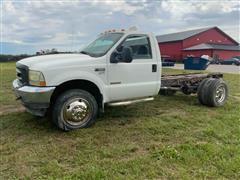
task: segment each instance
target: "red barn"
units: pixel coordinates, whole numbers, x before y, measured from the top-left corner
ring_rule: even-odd
[[[240,48],[239,43],[232,38],[217,27],[212,27],[210,28],[205,28],[192,30],[181,32],[169,34],[157,36],[157,39],[162,56],[168,56],[172,59],[176,61],[181,61],[188,56],[192,56],[199,57],[203,55],[208,55],[216,59],[222,60],[236,56],[240,56]]]

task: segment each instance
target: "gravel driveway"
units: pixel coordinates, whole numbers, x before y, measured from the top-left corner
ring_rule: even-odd
[[[240,66],[232,65],[211,65],[213,64],[209,65],[207,69],[205,70],[212,72],[230,73],[233,74],[240,74]],[[168,68],[179,69],[184,69],[184,65],[182,64],[175,64],[175,66],[174,67],[170,67]]]

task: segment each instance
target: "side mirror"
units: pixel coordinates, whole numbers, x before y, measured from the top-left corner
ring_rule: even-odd
[[[132,56],[132,49],[129,47],[124,47],[122,50],[122,52],[119,52],[115,51],[111,54],[110,59],[110,63],[116,63],[120,62],[131,63],[133,59]]]
[[[121,62],[131,63],[133,59],[132,50],[130,47],[124,47],[121,54],[122,54],[122,57]]]
[[[115,52],[113,52],[110,57],[110,63],[118,63],[119,62],[118,55],[119,57],[119,53]]]

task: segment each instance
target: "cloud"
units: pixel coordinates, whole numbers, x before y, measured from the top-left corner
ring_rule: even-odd
[[[126,2],[128,1],[120,0],[113,0],[115,1],[108,0],[104,1],[100,0],[95,0],[91,1],[91,3],[93,6],[97,6],[101,8],[105,8],[107,10],[112,10],[109,12],[121,12],[127,15],[131,15],[136,12],[140,10],[144,9],[144,8],[146,1],[137,1],[130,3]]]
[[[2,37],[1,42],[8,43],[8,52],[11,52],[10,46],[14,48],[14,44],[18,47],[29,47],[23,52],[33,53],[37,50],[47,48],[57,48],[61,50],[78,50],[87,43],[95,38],[99,33],[112,28],[118,29],[125,28],[135,25],[144,31],[154,32],[156,35],[203,27],[218,26],[228,33],[234,38],[239,41],[239,1],[198,1],[194,0],[184,1],[167,1],[133,0],[129,1],[125,0],[103,0],[81,1],[75,0],[71,1],[63,0],[51,1],[47,0],[39,1],[7,1],[1,1],[2,5]],[[18,48],[20,53],[25,48]]]

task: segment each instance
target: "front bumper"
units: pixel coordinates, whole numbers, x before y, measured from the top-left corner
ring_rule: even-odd
[[[55,87],[45,87],[25,86],[19,86],[18,81],[17,79],[13,81],[13,89],[18,100],[19,99],[25,107],[27,111],[34,115],[39,116],[44,116],[46,113],[48,106],[49,108],[50,103],[50,99]]]

